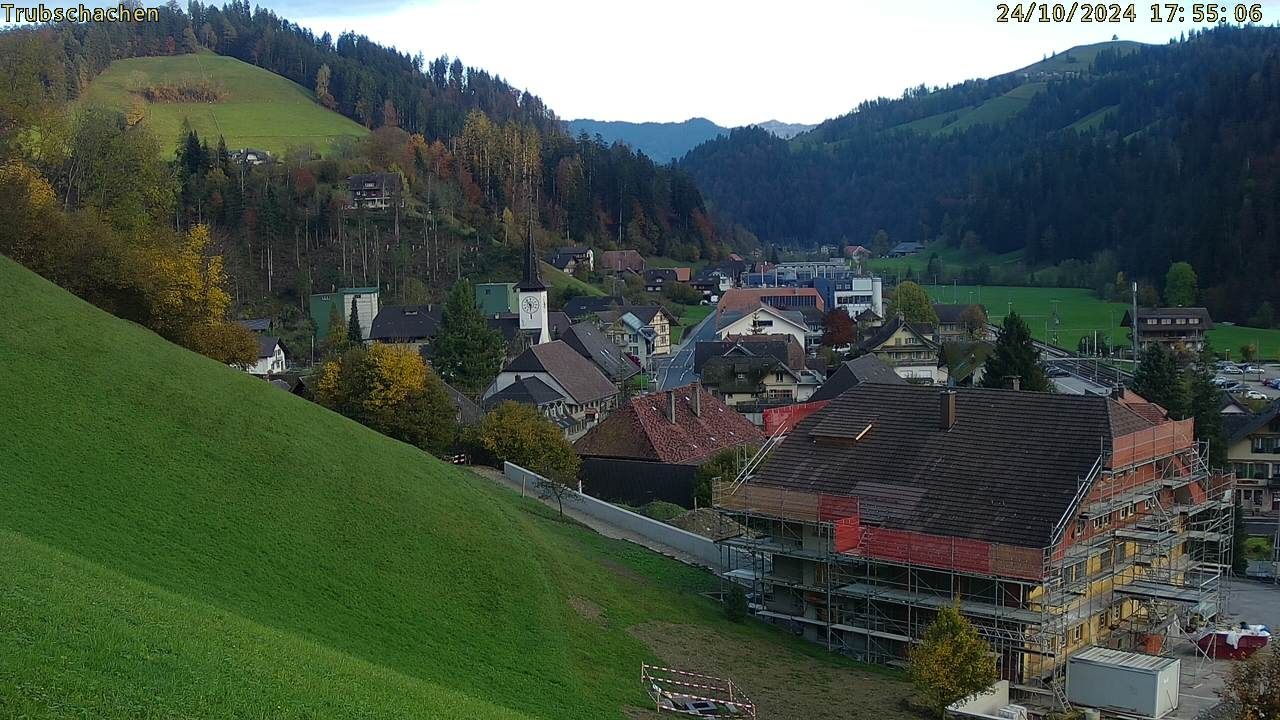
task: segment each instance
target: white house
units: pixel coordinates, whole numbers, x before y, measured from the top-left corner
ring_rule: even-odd
[[[724,340],[731,336],[773,334],[781,334],[793,336],[801,347],[806,347],[806,336],[809,330],[802,314],[798,311],[784,310],[768,305],[761,304],[754,309],[744,313],[738,312],[726,312],[718,318],[719,324],[717,331],[717,339]]]
[[[277,375],[285,372],[287,368],[287,357],[283,346],[277,338],[264,335],[257,336],[259,347],[257,363],[247,368],[248,373],[257,376],[268,376]]]

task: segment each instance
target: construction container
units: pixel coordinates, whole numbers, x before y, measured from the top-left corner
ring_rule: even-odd
[[[1074,705],[1117,711],[1149,718],[1161,718],[1178,707],[1180,663],[1178,659],[1120,651],[1102,647],[1093,647],[1076,654],[1069,659],[1067,670],[1067,700]]]

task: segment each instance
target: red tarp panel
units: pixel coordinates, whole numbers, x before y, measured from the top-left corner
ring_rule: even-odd
[[[768,409],[763,412],[764,430],[765,434],[770,436],[780,433],[787,433],[797,423],[827,405],[828,401],[817,401],[813,402]]]
[[[834,544],[836,552],[846,552],[858,548],[862,541],[862,535],[859,517],[855,514],[835,521],[834,528]]]

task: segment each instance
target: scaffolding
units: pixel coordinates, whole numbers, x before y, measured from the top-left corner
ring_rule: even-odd
[[[1193,440],[1191,421],[1170,422],[1114,439],[1078,483],[1077,495],[1054,529],[1046,548],[1031,548],[864,524],[859,499],[753,483],[750,471],[712,488],[715,508],[749,530],[719,542],[726,551],[726,579],[745,585],[755,614],[861,661],[901,665],[911,644],[919,641],[939,608],[955,602],[995,652],[1001,676],[1023,691],[1042,695],[1056,705],[1064,705],[1066,657],[1094,644],[1157,653],[1168,651],[1165,638],[1208,621],[1222,611],[1230,562],[1233,475],[1211,473],[1204,462],[1205,448]],[[747,465],[754,471],[765,463],[760,456]]]

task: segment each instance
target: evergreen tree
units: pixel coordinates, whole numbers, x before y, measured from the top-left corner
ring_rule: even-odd
[[[488,327],[475,302],[473,289],[469,282],[459,281],[453,286],[442,311],[442,318],[433,343],[433,364],[445,381],[472,397],[478,396],[499,372],[505,355],[505,343],[500,335]]]
[[[355,345],[360,345],[363,341],[363,337],[360,322],[356,298],[352,297],[348,323],[347,332],[347,339],[350,344]]]
[[[1142,397],[1163,407],[1175,418],[1185,418],[1187,411],[1186,392],[1176,359],[1171,353],[1158,343],[1151,343],[1141,352],[1141,359],[1134,373],[1130,388]]]
[[[1041,392],[1050,391],[1052,386],[1040,362],[1040,351],[1034,346],[1030,331],[1024,320],[1015,312],[1010,312],[1003,320],[994,349],[986,361],[981,386],[989,388],[1009,387],[1013,376],[1019,377],[1020,389]]]
[[[1222,391],[1213,385],[1209,369],[1212,352],[1207,343],[1199,362],[1193,363],[1186,371],[1185,386],[1187,395],[1186,402],[1189,416],[1195,419],[1195,435],[1197,439],[1208,443],[1208,461],[1210,466],[1216,468],[1224,467],[1226,463],[1226,444],[1219,405]]]

